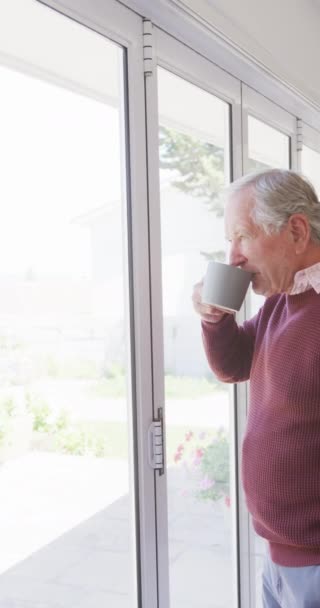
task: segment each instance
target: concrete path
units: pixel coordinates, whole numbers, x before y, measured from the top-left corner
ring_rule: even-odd
[[[0,572],[0,608],[136,608],[133,593],[132,542],[130,504],[128,493],[127,467],[125,462],[36,452],[8,462],[0,468]],[[177,466],[168,472],[169,514],[169,537],[171,608],[231,608],[233,604],[232,596],[233,580],[230,511],[224,504],[207,504],[184,494],[188,482]]]

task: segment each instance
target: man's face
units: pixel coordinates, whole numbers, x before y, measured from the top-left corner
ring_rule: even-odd
[[[254,292],[268,297],[276,293],[289,292],[292,285],[295,272],[296,256],[293,243],[288,226],[284,227],[279,234],[268,235],[254,223],[250,216],[251,211],[254,204],[250,190],[248,189],[231,196],[227,204],[225,212],[225,220],[226,236],[230,244],[230,263],[253,273],[252,284]]]

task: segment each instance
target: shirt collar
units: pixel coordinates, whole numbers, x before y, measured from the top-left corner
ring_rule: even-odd
[[[304,292],[312,288],[319,294],[320,292],[320,262],[319,262],[309,267],[304,269],[297,272],[294,277],[294,281],[292,289],[289,295],[296,295]]]

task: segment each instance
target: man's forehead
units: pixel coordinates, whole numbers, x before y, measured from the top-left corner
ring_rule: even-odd
[[[225,217],[227,221],[240,218],[250,218],[253,205],[254,205],[254,201],[252,197],[249,193],[242,192],[232,194],[226,201],[225,213]]]
[[[251,193],[244,191],[243,192],[233,193],[228,199],[226,203],[225,213],[224,217],[225,221],[225,228],[227,237],[239,234],[245,229],[253,229],[254,225],[251,214],[254,203]]]
[[[242,210],[251,210],[254,204],[254,198],[252,188],[247,187],[247,188],[241,190],[237,192],[232,192],[227,199],[226,204],[226,208],[238,208]]]

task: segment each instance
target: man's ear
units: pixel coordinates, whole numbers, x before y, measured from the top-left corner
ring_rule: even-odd
[[[288,221],[288,226],[290,233],[293,242],[296,247],[296,253],[302,253],[305,249],[310,239],[310,227],[309,222],[307,218],[304,214],[300,214],[296,213],[291,216]]]

